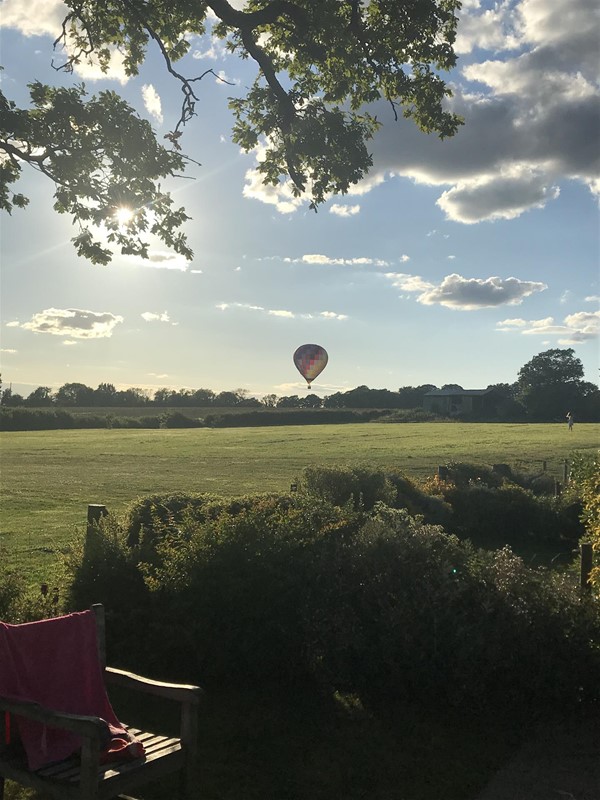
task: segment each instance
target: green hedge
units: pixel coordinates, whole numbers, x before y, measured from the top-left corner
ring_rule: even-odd
[[[34,409],[2,407],[0,411],[0,430],[5,431],[72,429],[130,428],[187,428],[200,427],[204,423],[200,420],[188,417],[178,412],[170,412],[157,415],[148,415],[137,418],[107,414],[95,413],[73,413],[59,409]]]
[[[509,550],[483,552],[436,526],[379,502],[369,511],[350,503],[339,506],[304,492],[289,496],[262,495],[231,500],[179,496],[138,503],[124,524],[108,520],[73,558],[72,607],[81,608],[99,600],[107,606],[109,647],[125,667],[141,668],[160,678],[177,678],[213,686],[251,685],[267,691],[269,686],[316,682],[326,691],[354,692],[374,708],[406,699],[435,706],[447,704],[486,708],[490,714],[513,703],[539,709],[550,703],[574,703],[600,695],[600,620],[597,605],[580,602],[573,576],[529,569]],[[132,538],[132,524],[137,525],[138,541]]]

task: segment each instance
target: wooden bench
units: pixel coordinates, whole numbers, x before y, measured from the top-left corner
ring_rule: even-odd
[[[143,692],[149,695],[171,699],[181,705],[181,723],[179,737],[170,737],[130,728],[129,732],[142,741],[145,749],[145,757],[131,761],[100,764],[101,741],[105,731],[105,724],[100,718],[71,715],[57,712],[33,703],[16,702],[0,697],[0,800],[4,799],[4,779],[8,778],[58,800],[108,800],[119,797],[128,800],[123,793],[142,787],[167,774],[179,772],[180,777],[178,789],[180,798],[187,798],[195,780],[198,708],[202,690],[196,686],[173,684],[150,680],[122,670],[106,667],[105,644],[104,609],[102,605],[94,605],[98,638],[99,653],[107,689],[112,685]],[[82,736],[81,754],[33,772],[29,770],[24,753],[7,743],[4,727],[4,711],[41,722],[50,726],[74,732]]]

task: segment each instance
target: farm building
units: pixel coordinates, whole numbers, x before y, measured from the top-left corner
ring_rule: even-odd
[[[432,412],[451,415],[478,414],[494,411],[498,398],[494,389],[474,389],[470,390],[460,389],[438,389],[427,392],[423,400],[424,409]]]

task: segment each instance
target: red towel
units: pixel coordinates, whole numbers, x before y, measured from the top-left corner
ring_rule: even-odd
[[[31,701],[60,712],[101,717],[108,723],[111,737],[103,755],[103,760],[112,760],[117,752],[127,757],[138,757],[144,753],[141,743],[137,743],[128,751],[123,742],[131,742],[126,730],[118,720],[112,708],[106,692],[98,653],[95,617],[91,610],[40,621],[16,625],[0,623],[0,694],[8,699]],[[31,771],[63,759],[80,750],[82,738],[73,733],[54,728],[17,716],[17,722]]]

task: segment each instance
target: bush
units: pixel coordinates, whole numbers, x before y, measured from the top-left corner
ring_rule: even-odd
[[[169,412],[161,417],[161,427],[170,428],[193,428],[204,427],[204,422],[197,418],[192,418],[185,415],[181,412]]]
[[[395,502],[397,495],[396,489],[382,470],[375,470],[359,467],[329,467],[316,466],[304,468],[299,483],[301,490],[310,495],[337,506],[343,506],[350,503],[355,509],[371,510],[377,501],[382,501],[391,506]]]
[[[598,605],[580,602],[574,577],[529,569],[508,549],[486,553],[403,510],[376,503],[370,514],[351,503],[336,506],[313,495],[300,493],[289,496],[264,495],[232,499],[178,495],[139,501],[123,527],[108,519],[94,531],[74,558],[73,607],[103,601],[109,616],[109,647],[122,658],[122,666],[140,667],[159,677],[200,682],[208,686],[250,685],[267,691],[274,683],[290,687],[302,681],[316,681],[327,690],[355,693],[375,708],[410,699],[423,705],[463,704],[492,713],[513,703],[540,709],[546,705],[597,698],[600,693],[600,622]],[[130,543],[132,518],[142,539]],[[144,535],[149,535],[147,552],[141,553]],[[388,486],[385,481],[372,483],[379,490]],[[335,476],[349,478],[343,468]]]
[[[286,496],[272,495],[251,495],[232,499],[208,493],[193,495],[176,493],[169,495],[154,495],[141,498],[133,503],[126,512],[124,526],[127,545],[135,554],[137,560],[144,563],[155,564],[159,561],[158,547],[163,540],[187,536],[186,529],[197,524],[218,518],[223,512],[235,516],[270,498],[284,506],[290,502]]]
[[[25,575],[13,570],[5,570],[0,573],[0,620],[12,624],[18,624],[55,616],[63,613],[63,598],[52,590],[43,595],[37,587],[29,586]],[[0,549],[0,560],[3,555]]]
[[[380,507],[349,547],[342,546],[325,552],[317,570],[324,578],[313,601],[309,640],[314,668],[328,686],[357,693],[377,708],[408,701],[436,707],[447,703],[490,711],[517,704],[541,708],[547,703],[575,702],[599,696],[600,652],[596,644],[600,630],[599,608],[580,604],[573,583],[567,578],[530,570],[506,548],[493,554],[476,550],[435,526],[425,525],[401,511]]]
[[[137,564],[134,552],[127,544],[125,531],[117,518],[110,516],[103,518],[98,528],[88,529],[83,542],[74,543],[66,559],[66,567],[72,576],[68,598],[68,607],[74,609],[86,609],[96,602],[105,605],[107,621],[107,650],[122,659],[118,665],[115,659],[111,659],[113,664],[141,671],[146,659],[153,656],[153,645],[146,639],[145,632],[148,620],[152,615],[149,593]]]
[[[153,416],[149,415],[137,418],[125,416],[110,416],[110,426],[114,428],[124,428],[128,429],[132,428],[139,429],[159,429],[163,420],[162,416]]]
[[[339,506],[350,504],[353,508],[369,511],[380,501],[393,508],[405,508],[411,515],[422,515],[426,521],[436,524],[445,524],[450,520],[451,508],[441,497],[426,493],[401,472],[363,467],[333,467],[315,466],[305,468],[298,482],[301,490],[310,495]]]
[[[600,452],[592,455],[577,453],[573,458],[571,470],[571,492],[574,486],[581,499],[581,519],[585,529],[585,539],[592,542],[593,550],[596,555],[600,552]],[[600,566],[595,566],[592,571],[591,580],[597,594],[600,595]]]
[[[296,409],[284,410],[278,409],[276,410],[256,410],[244,412],[228,413],[210,413],[205,416],[204,421],[206,426],[215,428],[228,427],[247,427],[293,425],[333,424],[368,422],[384,415],[385,411],[373,409],[361,411],[350,409]]]
[[[138,418],[98,413],[73,413],[60,409],[32,409],[16,407],[12,408],[0,407],[0,430],[7,431],[73,429],[132,428],[158,428],[164,423],[166,427],[199,427],[203,423],[177,413],[165,416],[146,416]]]
[[[380,417],[374,420],[374,422],[385,423],[432,422],[437,422],[442,421],[447,422],[452,420],[439,414],[419,408],[411,409],[399,409],[392,412],[387,412]]]
[[[141,567],[151,594],[152,618],[145,627],[144,637],[156,643],[156,651],[164,660],[155,667],[174,663],[211,683],[233,683],[268,687],[270,683],[307,680],[309,672],[305,656],[306,644],[304,624],[305,610],[316,575],[312,568],[314,543],[324,537],[345,537],[356,527],[358,518],[327,505],[299,498],[255,497],[253,502],[232,503],[230,509],[223,508],[214,518],[207,516],[202,520],[186,518],[182,532],[157,536],[157,557],[154,563],[143,563]]]
[[[477,546],[495,549],[506,544],[520,548],[551,543],[574,546],[581,534],[581,528],[571,506],[557,498],[537,497],[531,492],[514,485],[501,486],[496,488],[476,484],[464,487],[449,487],[444,493],[445,500],[451,506],[453,514],[449,529],[463,538],[471,539]]]

